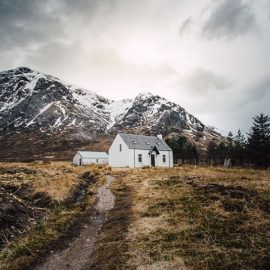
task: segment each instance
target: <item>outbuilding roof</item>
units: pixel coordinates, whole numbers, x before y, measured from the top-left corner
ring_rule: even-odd
[[[164,140],[154,136],[137,135],[131,134],[119,133],[120,136],[124,141],[128,147],[128,148],[132,149],[136,149],[149,150],[153,149],[153,147],[155,147],[159,150],[157,151],[172,151],[172,149],[168,146]]]
[[[100,152],[84,151],[78,151],[78,152],[82,158],[86,158],[93,159],[91,158],[98,159],[108,159],[109,157],[107,153],[105,152]]]

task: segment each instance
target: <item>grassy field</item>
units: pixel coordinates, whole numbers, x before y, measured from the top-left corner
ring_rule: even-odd
[[[111,189],[116,197],[115,207],[109,214],[100,234],[92,260],[87,269],[111,270],[116,269],[156,270],[195,269],[270,269],[270,171],[197,167],[182,167],[171,169],[109,170],[109,168],[93,166],[87,167],[75,167],[67,163],[57,162],[53,163],[0,164],[1,198],[1,211],[9,209],[8,202],[12,202],[19,214],[18,222],[11,219],[13,226],[1,227],[0,269],[19,269],[37,259],[51,243],[69,232],[70,226],[89,207],[95,205],[95,191],[103,181],[104,174],[109,173],[115,177]],[[4,216],[8,225],[8,215]]]
[[[137,269],[141,270],[182,269],[270,269],[270,172],[253,170],[191,167],[182,167],[175,169],[149,169],[113,172],[119,180],[113,184],[113,190],[118,199],[117,206],[111,214],[108,224],[104,228],[96,256],[96,263],[92,269]]]
[[[38,162],[32,163],[0,163],[0,239],[0,269],[25,269],[42,255],[47,252],[50,246],[58,244],[57,241],[60,237],[65,237],[74,221],[78,219],[83,212],[95,204],[95,192],[99,186],[103,183],[106,171],[106,167],[91,166],[79,167],[74,166],[66,162],[54,162],[50,163]]]

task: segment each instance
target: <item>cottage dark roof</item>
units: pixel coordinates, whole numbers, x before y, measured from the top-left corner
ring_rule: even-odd
[[[150,150],[154,148],[152,147],[156,147],[158,150],[159,151],[172,151],[172,149],[168,146],[164,140],[154,136],[150,136],[138,135],[131,134],[119,133],[120,136],[124,141],[130,149],[135,149]]]

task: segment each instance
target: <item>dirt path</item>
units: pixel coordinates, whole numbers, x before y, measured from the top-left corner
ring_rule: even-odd
[[[106,218],[106,214],[114,207],[115,198],[109,188],[110,185],[113,180],[113,176],[106,176],[106,183],[98,189],[97,198],[98,196],[98,202],[95,208],[96,210],[96,214],[89,217],[89,222],[84,227],[77,238],[73,239],[68,248],[58,253],[50,255],[44,263],[36,267],[35,270],[64,270],[68,269],[77,270],[83,269],[85,265],[89,259],[94,249],[95,244],[97,240],[99,232]]]

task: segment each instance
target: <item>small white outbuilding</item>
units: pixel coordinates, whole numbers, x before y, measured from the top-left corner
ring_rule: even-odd
[[[108,154],[105,152],[101,152],[83,151],[78,151],[74,157],[73,159],[73,163],[80,166],[82,165],[95,164],[103,164],[108,163],[108,158],[109,160]]]
[[[154,136],[149,136],[137,135],[131,134],[119,133],[116,137],[111,146],[109,150],[109,165],[113,167],[128,167],[132,168],[148,166],[156,167],[173,167],[173,151],[166,143],[162,138],[162,135]]]

